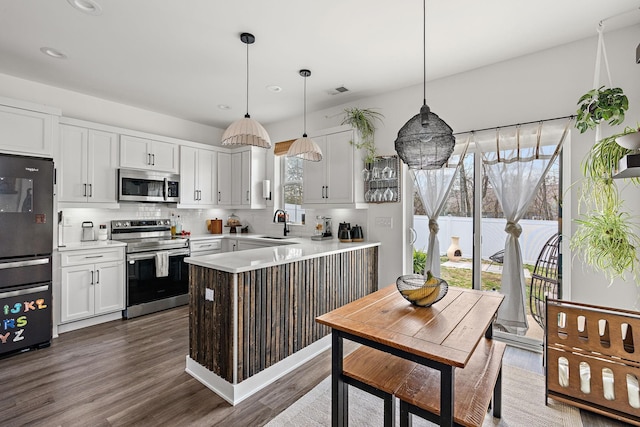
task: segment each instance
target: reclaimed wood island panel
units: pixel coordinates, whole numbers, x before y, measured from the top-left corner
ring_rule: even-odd
[[[187,259],[190,264],[190,347],[187,359],[187,371],[232,404],[239,402],[330,346],[329,327],[316,323],[315,318],[375,291],[378,287],[378,243],[343,244],[323,242],[319,243],[300,243],[291,245],[198,257]],[[251,261],[244,267],[234,266],[243,256]]]

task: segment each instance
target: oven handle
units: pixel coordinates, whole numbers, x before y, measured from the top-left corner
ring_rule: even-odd
[[[155,258],[155,252],[146,252],[144,253],[138,253],[128,254],[126,258],[128,262],[129,261],[135,261],[142,260],[151,259]],[[173,251],[168,251],[169,257],[176,256],[184,255],[189,256],[189,250],[171,250]],[[158,252],[164,252],[159,250]]]
[[[0,263],[0,269],[18,268],[23,267],[40,265],[49,264],[49,258],[40,258],[42,259],[28,260],[18,261],[12,262]]]
[[[0,299],[8,298],[36,293],[46,291],[49,289],[49,284],[45,285],[34,287],[27,288],[19,290],[4,292],[0,293]]]

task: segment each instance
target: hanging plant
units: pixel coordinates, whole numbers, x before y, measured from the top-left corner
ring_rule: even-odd
[[[625,113],[629,108],[628,99],[621,88],[606,88],[602,86],[598,89],[593,89],[582,96],[579,100],[575,127],[582,133],[586,132],[589,129],[593,129],[599,124],[604,121],[608,122],[611,126],[620,124],[624,121]]]
[[[621,159],[633,151],[623,147],[616,141],[619,137],[634,133],[638,131],[636,128],[626,127],[623,132],[606,137],[595,143],[587,154],[586,158],[582,161],[582,171],[584,176],[590,179],[611,178],[617,173]],[[636,177],[631,179],[634,184],[640,184],[640,178]]]
[[[606,210],[600,212],[596,211],[583,215],[575,221],[579,226],[570,243],[570,247],[582,255],[583,260],[595,270],[600,271],[612,282],[617,278],[624,278],[626,271],[633,273],[634,281],[638,284],[638,262],[637,249],[640,245],[640,239],[634,231],[630,214],[626,212],[620,211],[620,203],[616,202]]]
[[[376,129],[375,124],[376,120],[381,121],[384,116],[380,113],[371,109],[362,109],[355,107],[351,107],[344,110],[345,115],[341,123],[343,125],[349,125],[356,129],[360,137],[360,142],[349,141],[358,149],[364,149],[366,154],[365,162],[372,163],[375,159],[377,152],[374,140],[375,131]]]

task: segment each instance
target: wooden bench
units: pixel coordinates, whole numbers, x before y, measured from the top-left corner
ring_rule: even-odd
[[[545,345],[547,386],[546,397],[638,426],[640,426],[640,393],[638,389],[638,380],[640,380],[640,313],[636,312],[558,300],[547,299],[546,310],[547,315]]]
[[[344,382],[384,399],[385,426],[393,426],[395,414],[394,395],[400,399],[400,414],[401,426],[411,425],[410,414],[415,414],[433,422],[439,423],[440,409],[440,375],[437,370],[364,346],[346,356],[343,363]],[[501,374],[502,358],[506,345],[490,339],[482,339],[478,345],[465,369],[455,369],[454,402],[454,423],[463,426],[481,426],[493,396],[493,415],[499,418],[501,409]]]

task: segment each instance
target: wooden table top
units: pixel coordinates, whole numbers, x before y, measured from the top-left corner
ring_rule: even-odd
[[[418,307],[411,304],[401,296],[394,284],[380,290],[316,318],[317,322],[338,330],[450,365],[463,368],[469,360],[479,341],[484,335],[504,298],[501,293],[450,287],[446,296],[430,307]]]

